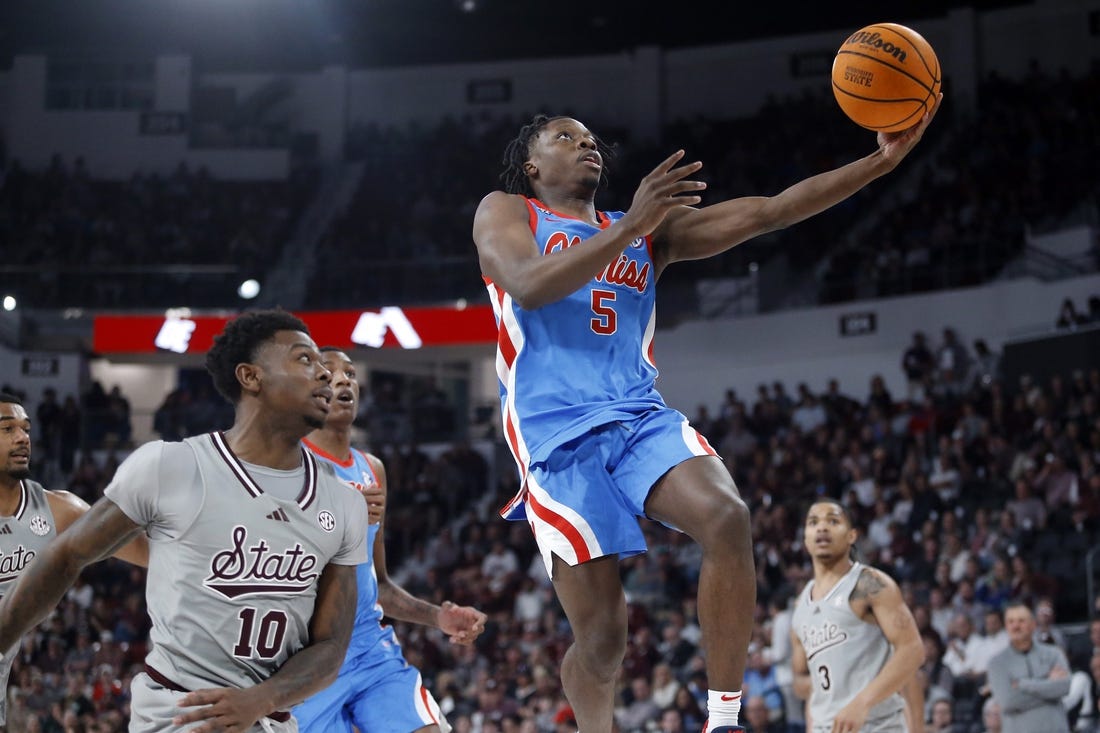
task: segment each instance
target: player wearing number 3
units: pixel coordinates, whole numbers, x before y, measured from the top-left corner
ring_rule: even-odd
[[[792,665],[795,694],[809,700],[808,732],[820,733],[923,733],[923,694],[914,677],[925,658],[924,647],[915,622],[894,580],[880,571],[853,561],[850,554],[857,534],[845,509],[835,500],[816,501],[808,511],[804,529],[804,543],[812,558],[813,578],[799,596],[792,617]]]
[[[288,709],[334,681],[347,648],[356,611],[356,566],[366,560],[367,501],[300,445],[303,436],[323,425],[332,400],[331,376],[303,322],[284,311],[256,311],[231,320],[207,356],[207,366],[219,391],[235,405],[235,422],[228,431],[189,438],[181,442],[151,441],[123,461],[101,500],[35,558],[0,605],[0,648],[8,648],[13,640],[44,617],[83,568],[144,531],[150,545],[146,603],[153,624],[145,671],[132,680],[130,733],[292,733],[298,728]]]
[[[581,731],[611,731],[615,680],[626,646],[628,617],[616,559],[646,551],[636,517],[644,515],[684,531],[703,546],[698,603],[709,678],[708,733],[737,730],[741,686],[755,605],[755,583],[748,511],[723,463],[680,413],[667,407],[655,388],[656,370],[653,349],[656,280],[672,262],[713,256],[759,234],[783,228],[827,209],[893,169],[916,144],[932,114],[906,133],[881,135],[875,153],[840,168],[808,178],[773,197],[745,197],[697,208],[705,185],[692,179],[702,163],[682,164],[683,150],[671,155],[640,182],[628,212],[599,212],[593,201],[605,169],[606,147],[577,119],[539,116],[522,129],[506,151],[505,191],[495,191],[482,199],[474,219],[473,236],[499,327],[497,361],[505,436],[519,467],[520,491],[501,511],[506,518],[529,522],[576,640],[562,662],[562,683]]]

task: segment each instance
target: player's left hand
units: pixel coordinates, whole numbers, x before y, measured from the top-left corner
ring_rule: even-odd
[[[877,136],[879,147],[884,158],[895,166],[900,162],[919,141],[941,105],[943,97],[942,91],[938,96],[934,105],[916,125],[903,131],[887,133],[881,132]]]
[[[198,726],[189,730],[188,733],[245,733],[269,712],[261,701],[247,689],[225,688],[207,688],[190,692],[178,702],[180,708],[194,708],[173,718],[173,725],[182,725],[199,722]]]
[[[446,601],[441,605],[438,617],[438,624],[440,629],[447,634],[451,643],[466,645],[471,644],[484,630],[487,619],[486,614],[472,607],[466,606],[458,606],[450,601]]]
[[[836,714],[834,720],[832,733],[858,733],[866,720],[868,712],[867,708],[859,703],[857,700],[853,700]]]

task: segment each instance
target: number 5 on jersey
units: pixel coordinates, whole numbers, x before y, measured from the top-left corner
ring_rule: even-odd
[[[600,335],[613,335],[617,329],[617,314],[612,305],[616,299],[616,292],[608,290],[594,289],[591,292],[591,308],[596,317],[590,319],[590,326],[593,332]]]

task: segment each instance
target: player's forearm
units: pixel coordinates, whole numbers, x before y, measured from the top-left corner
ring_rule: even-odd
[[[76,555],[63,551],[63,542],[59,540],[49,545],[24,569],[15,585],[0,601],[0,651],[12,648],[24,633],[39,623],[55,608],[87,562]]]
[[[896,692],[901,692],[912,680],[925,658],[923,644],[918,637],[913,641],[897,646],[888,661],[859,695],[868,709],[872,708]]]
[[[902,687],[901,694],[905,703],[905,716],[909,733],[921,733],[924,729],[924,694],[922,681],[915,675]]]
[[[667,229],[658,239],[670,242],[669,262],[700,259],[719,254],[745,241],[766,233],[783,229],[820,213],[848,198],[874,180],[892,170],[893,165],[877,150],[870,155],[838,168],[805,179],[770,197],[755,196],[737,198],[711,205],[678,217],[669,223]]]
[[[255,687],[255,693],[265,701],[266,714],[288,710],[315,693],[330,686],[335,680],[345,657],[348,643],[346,639],[342,643],[335,639],[321,641],[304,648],[289,658],[275,674]]]
[[[871,154],[838,168],[804,179],[771,198],[768,217],[764,222],[767,231],[785,228],[819,213],[850,197],[874,180],[893,170],[894,165],[884,157],[879,150]]]
[[[811,679],[809,673],[794,673],[792,683],[792,688],[796,696],[800,699],[805,700],[809,698],[811,691]]]
[[[515,278],[512,287],[504,286],[506,290],[523,309],[531,310],[562,300],[584,286],[606,268],[636,238],[629,227],[620,223],[616,223],[585,241],[584,246],[569,247],[546,256],[527,261],[520,277]]]
[[[388,617],[408,622],[434,627],[438,627],[438,615],[440,611],[440,607],[429,602],[416,598],[391,580],[379,584],[379,602]]]
[[[264,714],[287,709],[329,685],[335,680],[345,659],[353,628],[357,603],[357,583],[355,566],[330,564],[325,567],[319,582],[317,599],[310,625],[311,643],[290,657],[275,674],[254,688],[255,692],[264,703]]]

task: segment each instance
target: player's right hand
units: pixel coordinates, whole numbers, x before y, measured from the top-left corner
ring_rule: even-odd
[[[199,723],[198,727],[189,729],[188,733],[245,733],[269,712],[263,701],[258,698],[254,692],[255,688],[206,688],[187,693],[177,704],[181,708],[190,708],[189,711],[176,715],[173,720],[173,725],[180,726],[190,723]]]
[[[694,191],[699,191],[707,187],[704,182],[684,179],[703,167],[699,161],[673,168],[686,154],[681,149],[667,158],[646,176],[642,180],[634,195],[631,207],[618,224],[632,227],[637,236],[647,236],[659,226],[670,211],[679,206],[694,206],[701,202],[700,195],[682,195]]]
[[[385,491],[381,486],[373,485],[361,489],[360,492],[366,501],[368,510],[368,524],[377,524],[381,521],[384,514],[386,495]]]

